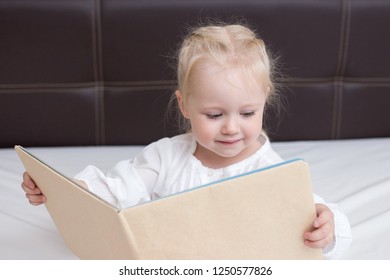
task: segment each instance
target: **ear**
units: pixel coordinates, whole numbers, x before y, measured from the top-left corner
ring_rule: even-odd
[[[176,90],[175,94],[177,99],[178,104],[181,112],[184,117],[188,119],[189,117],[189,113],[185,103],[184,103],[182,94],[180,90]]]
[[[269,87],[268,85],[266,92],[266,96],[268,97],[270,93],[271,89],[270,85]]]

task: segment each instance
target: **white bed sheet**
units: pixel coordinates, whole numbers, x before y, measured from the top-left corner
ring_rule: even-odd
[[[340,209],[346,213],[352,226],[353,241],[351,248],[342,258],[347,259],[390,259],[390,138],[325,141],[279,142],[273,144],[274,148],[283,158],[288,159],[299,157],[305,159],[310,165],[314,191],[323,197],[326,201],[338,203]],[[78,259],[75,255],[68,249],[61,238],[44,206],[36,207],[29,205],[20,186],[23,167],[13,149],[0,149],[0,259]],[[115,147],[77,147],[55,148],[30,148],[32,152],[64,174],[72,176],[89,164],[93,164],[106,171],[119,160],[133,157],[143,147],[137,146],[117,146]]]

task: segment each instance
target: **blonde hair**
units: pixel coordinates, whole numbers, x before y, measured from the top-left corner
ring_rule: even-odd
[[[186,102],[188,95],[188,88],[190,76],[195,65],[206,62],[222,66],[236,66],[240,67],[257,80],[262,81],[268,91],[267,104],[271,102],[275,96],[275,87],[271,77],[272,64],[266,50],[264,42],[249,28],[238,24],[232,25],[212,25],[200,27],[195,29],[183,40],[178,55],[177,71],[178,87],[182,94],[183,101]],[[190,122],[178,113],[180,120],[179,128],[186,131],[190,130]]]

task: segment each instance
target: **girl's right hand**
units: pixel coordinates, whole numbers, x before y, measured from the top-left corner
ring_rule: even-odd
[[[45,202],[46,202],[46,198],[42,193],[41,191],[36,185],[32,179],[27,172],[23,172],[23,181],[21,185],[22,188],[26,194],[26,196],[30,203],[31,204],[35,206],[40,205]]]

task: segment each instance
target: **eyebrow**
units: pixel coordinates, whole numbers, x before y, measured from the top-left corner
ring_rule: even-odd
[[[263,104],[261,103],[250,103],[242,105],[239,109],[240,111],[243,110],[257,110],[261,108]],[[217,106],[209,105],[211,106],[206,106],[202,107],[202,110],[208,110],[225,111],[225,108],[221,106]]]

